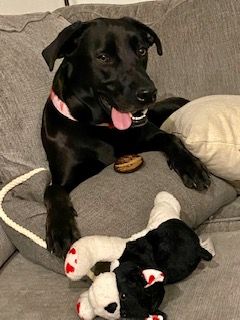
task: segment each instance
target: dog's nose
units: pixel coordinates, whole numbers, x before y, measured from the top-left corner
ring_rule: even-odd
[[[152,103],[156,101],[156,97],[157,91],[155,88],[140,88],[142,89],[138,89],[136,93],[137,100],[144,103]]]

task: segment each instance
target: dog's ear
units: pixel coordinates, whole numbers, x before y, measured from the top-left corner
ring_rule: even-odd
[[[49,70],[52,71],[54,66],[55,60],[59,58],[62,58],[66,56],[70,56],[78,46],[78,42],[75,40],[80,37],[82,33],[86,28],[88,24],[86,23],[82,23],[81,21],[77,21],[69,26],[62,30],[54,41],[42,51],[42,54],[45,60],[49,67]]]
[[[148,41],[149,45],[150,46],[151,46],[155,43],[157,49],[158,55],[162,55],[162,47],[161,42],[158,36],[151,28],[135,19],[127,17],[123,17],[122,19],[134,25],[139,29],[145,32],[146,36],[146,40]]]

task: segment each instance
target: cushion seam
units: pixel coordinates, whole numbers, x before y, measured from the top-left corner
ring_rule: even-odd
[[[225,222],[231,222],[240,221],[240,217],[234,217],[230,218],[223,218],[209,219],[203,222],[203,224],[211,224]]]

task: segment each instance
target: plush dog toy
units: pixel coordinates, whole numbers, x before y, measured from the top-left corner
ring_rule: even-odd
[[[132,318],[161,320],[165,319],[165,314],[157,309],[164,298],[164,284],[176,282],[188,276],[197,266],[201,259],[209,260],[213,257],[208,251],[201,247],[198,236],[185,223],[180,220],[180,205],[176,198],[167,192],[161,192],[156,195],[147,228],[127,239],[105,236],[91,236],[82,238],[73,244],[68,253],[65,262],[65,273],[71,280],[78,280],[87,275],[90,269],[99,261],[112,262],[110,270],[97,276],[88,290],[80,295],[77,305],[78,316],[85,320],[90,320],[97,316],[107,319]]]

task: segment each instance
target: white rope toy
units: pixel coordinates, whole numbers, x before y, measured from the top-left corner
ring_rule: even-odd
[[[47,171],[47,169],[45,168],[36,168],[38,169],[31,170],[31,171],[16,178],[7,184],[1,189],[0,194],[0,217],[7,225],[21,234],[32,240],[35,243],[41,247],[45,249],[47,248],[47,245],[45,240],[44,240],[40,237],[22,226],[13,221],[12,219],[8,217],[4,210],[2,205],[5,197],[9,191],[13,189],[17,186],[23,183],[28,180],[35,175],[43,171]]]
[[[48,171],[48,169],[41,167],[40,168],[34,169],[25,174],[22,175],[14,179],[7,184],[1,189],[0,194],[0,217],[5,223],[7,225],[21,234],[28,238],[36,244],[41,247],[45,249],[47,249],[47,244],[45,240],[44,240],[39,236],[22,226],[17,223],[10,218],[8,216],[4,210],[3,208],[3,204],[5,197],[8,193],[9,192],[17,186],[25,182],[35,175],[39,173],[44,171]],[[90,269],[87,273],[87,275],[92,281],[95,279],[95,275]]]

